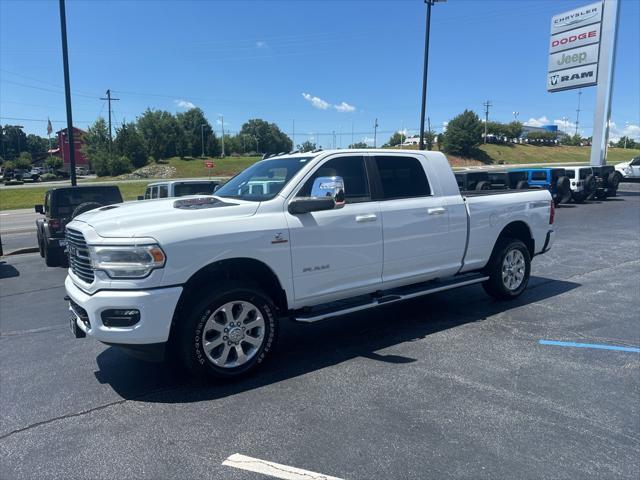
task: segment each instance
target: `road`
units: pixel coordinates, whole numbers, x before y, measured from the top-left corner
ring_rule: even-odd
[[[204,478],[247,479],[274,478],[230,467],[228,457],[238,454],[346,479],[511,478],[600,478],[637,479],[640,475],[640,354],[632,350],[640,345],[638,314],[640,310],[640,187],[607,201],[559,207],[556,214],[557,243],[549,253],[534,259],[530,286],[520,299],[507,303],[491,301],[477,285],[308,326],[285,322],[276,355],[254,377],[228,385],[202,385],[161,364],[147,364],[92,340],[69,338],[63,285],[65,271],[46,268],[37,254],[8,257],[0,267],[0,400],[0,479],[40,478]],[[540,344],[541,340],[604,345],[618,350]]]
[[[35,225],[35,220],[41,216],[35,213],[33,209],[22,209],[18,210],[12,210],[0,212],[0,235],[2,239],[3,249],[5,253],[24,248],[33,247],[37,246],[37,239]]]

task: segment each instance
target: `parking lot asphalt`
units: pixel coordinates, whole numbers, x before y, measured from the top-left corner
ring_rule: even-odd
[[[162,364],[147,364],[90,339],[75,340],[68,333],[62,269],[47,269],[38,254],[7,257],[0,265],[0,478],[200,478],[249,479],[270,478],[221,464],[236,453],[346,479],[509,478],[626,478],[640,478],[640,275],[640,184],[631,184],[614,199],[583,205],[560,206],[556,214],[557,242],[549,253],[534,259],[530,287],[519,299],[507,303],[492,301],[477,285],[312,325],[284,323],[279,348],[268,364],[251,378],[229,385],[201,385]],[[539,343],[543,340],[625,347],[625,351]]]

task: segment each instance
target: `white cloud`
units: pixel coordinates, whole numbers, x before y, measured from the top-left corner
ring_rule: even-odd
[[[176,107],[187,109],[187,110],[191,109],[196,108],[196,105],[189,101],[181,99],[177,99],[173,102],[178,106]]]
[[[621,137],[625,136],[636,141],[640,141],[640,125],[628,123],[627,122],[623,128],[618,127],[615,122],[611,121],[610,124],[609,140],[612,141],[617,142]]]
[[[329,108],[330,104],[324,100],[318,97],[310,95],[311,94],[306,93],[302,93],[303,98],[309,102],[310,102],[313,107],[323,110],[325,110]]]
[[[550,120],[545,116],[541,116],[543,117],[535,118],[531,117],[528,121],[524,122],[525,125],[537,127],[541,127],[544,125],[550,125]]]
[[[267,47],[267,43],[264,41],[257,41],[256,43],[256,47],[259,48],[265,48]]]
[[[355,107],[343,101],[339,104],[334,106],[335,109],[340,112],[353,112],[357,109]]]

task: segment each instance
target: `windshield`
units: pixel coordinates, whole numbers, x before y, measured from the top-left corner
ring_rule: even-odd
[[[566,170],[566,176],[571,179],[574,179],[575,177],[575,171],[573,170]]]
[[[217,182],[200,182],[198,183],[178,183],[174,185],[174,196],[178,197],[183,196],[201,194],[212,194]]]
[[[214,193],[218,196],[252,201],[260,201],[269,200],[275,197],[292,177],[300,170],[311,157],[293,157],[259,161],[230,180]]]

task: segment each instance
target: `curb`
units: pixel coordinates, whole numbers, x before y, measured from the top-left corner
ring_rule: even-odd
[[[39,252],[39,248],[37,247],[26,247],[28,248],[23,248],[12,251],[4,254],[5,257],[23,254],[34,253]]]

